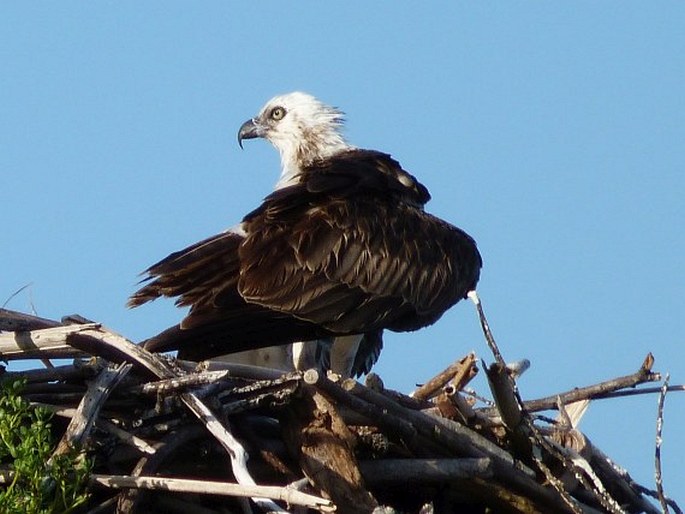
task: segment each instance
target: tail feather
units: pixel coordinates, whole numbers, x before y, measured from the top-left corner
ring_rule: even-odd
[[[141,343],[148,351],[161,352],[178,350],[180,357],[195,360],[201,360],[236,352],[305,340],[310,340],[330,336],[331,333],[314,324],[252,305],[245,305],[243,309],[237,308],[233,311],[212,319],[202,320],[195,326],[188,328],[176,325]]]
[[[153,265],[144,272],[147,276],[141,282],[146,284],[131,296],[127,304],[131,308],[136,307],[160,297],[179,297],[177,301],[178,305],[191,305],[215,288],[220,284],[226,286],[237,280],[239,266],[238,249],[243,239],[242,234],[232,231],[227,231],[190,246],[172,254]]]

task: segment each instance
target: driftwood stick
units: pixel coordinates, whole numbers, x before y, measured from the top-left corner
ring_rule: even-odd
[[[548,482],[550,483],[561,499],[566,507],[571,510],[575,514],[583,514],[583,509],[579,502],[574,498],[571,495],[566,489],[565,485],[554,475],[550,469],[542,460],[539,456],[533,455],[536,465],[543,474]]]
[[[181,397],[186,406],[201,420],[209,431],[228,452],[231,462],[234,475],[240,485],[244,485],[251,486],[256,484],[249,472],[247,468],[248,455],[242,445],[220,421],[216,417],[211,411],[196,395],[189,393],[185,393]],[[286,512],[269,499],[262,497],[251,497],[254,502],[265,509],[276,512]]]
[[[494,363],[486,369],[486,374],[491,391],[501,418],[504,424],[509,430],[512,442],[512,453],[525,462],[530,462],[533,450],[532,439],[532,432],[534,428],[527,414],[522,407],[522,403],[514,380],[505,366],[499,363]]]
[[[11,372],[7,372],[3,375],[8,378],[20,378],[26,380],[27,384],[45,382],[87,379],[95,377],[102,367],[101,363],[95,364],[84,364],[77,365],[72,364],[43,369],[43,368]]]
[[[524,417],[524,412],[521,405],[514,382],[504,365],[494,363],[486,369],[486,374],[497,409],[503,422],[511,431],[515,431],[520,427]]]
[[[477,424],[483,427],[494,427],[492,420],[474,410],[471,403],[457,390],[451,386],[447,386],[440,395],[435,398],[435,403],[442,417],[454,420],[460,420],[463,424],[468,425]]]
[[[303,387],[296,398],[282,415],[284,438],[291,453],[296,456],[302,470],[316,488],[324,492],[337,506],[337,511],[343,514],[371,513],[378,505],[375,499],[366,489],[354,453],[354,436],[345,424],[332,403],[323,395],[312,387]]]
[[[134,435],[127,431],[122,429],[113,423],[105,419],[98,419],[95,423],[96,427],[97,427],[108,432],[116,437],[126,444],[137,449],[142,453],[151,455],[155,453],[155,449],[143,439]]]
[[[189,371],[194,371],[198,372],[207,371],[228,371],[230,377],[254,379],[255,380],[272,380],[282,376],[285,372],[282,370],[258,366],[220,361],[202,361],[198,363],[193,361],[177,360],[177,365]]]
[[[626,512],[618,501],[607,490],[597,474],[583,454],[571,446],[567,447],[560,446],[556,441],[552,441],[545,439],[544,442],[547,447],[556,458],[560,459],[565,468],[572,473],[575,480],[583,486],[584,490],[588,492],[590,496],[604,507],[606,511],[612,514],[625,514]],[[576,440],[583,440],[580,445],[584,444],[584,436],[575,430],[571,430],[570,434],[575,436]]]
[[[386,388],[381,378],[376,374],[372,372],[365,376],[365,387],[378,392],[396,402],[401,406],[415,410],[420,410],[432,407],[431,401],[419,399],[392,389]]]
[[[582,508],[578,501],[572,497],[561,480],[556,477],[541,457],[541,449],[550,450],[552,445],[547,443],[534,425],[528,413],[524,410],[520,396],[514,380],[505,365],[500,362],[496,362],[486,369],[487,378],[498,410],[505,425],[509,430],[512,442],[512,452],[527,462],[533,461],[538,469],[542,472],[567,507],[576,514],[582,513]],[[557,455],[565,467],[575,473],[575,468],[561,455]]]
[[[289,403],[303,381],[300,374],[286,374],[280,378],[268,381],[258,381],[243,387],[236,387],[231,390],[225,390],[218,394],[214,392],[209,393],[221,404],[221,410],[223,414],[228,415],[268,406],[282,406]]]
[[[135,488],[167,491],[242,497],[260,497],[283,501],[289,504],[307,507],[322,512],[334,512],[335,506],[328,500],[285,487],[249,485],[236,484],[227,482],[170,478],[155,476],[140,476],[92,474],[90,478],[91,483],[110,488],[121,489]]]
[[[432,397],[439,393],[442,388],[451,381],[455,380],[456,384],[452,384],[461,389],[472,378],[476,375],[477,371],[475,354],[473,352],[453,363],[414,391],[411,396],[418,399],[427,399]]]
[[[80,448],[88,437],[101,408],[115,387],[126,375],[132,369],[130,364],[111,365],[103,370],[98,377],[89,387],[56,449],[53,456],[64,454],[75,448]]]
[[[134,344],[125,338],[99,325],[92,327],[88,325],[73,325],[74,331],[67,334],[67,343],[74,347],[93,355],[115,362],[129,362],[135,365],[139,371],[146,373],[149,377],[166,378],[172,378],[178,375],[162,356],[153,354]]]
[[[563,404],[569,404],[580,400],[597,398],[614,391],[626,388],[634,387],[642,383],[660,381],[660,374],[651,371],[651,365],[653,361],[649,353],[640,369],[635,373],[592,385],[578,388],[565,392],[534,400],[522,402],[527,412],[534,412],[555,409],[559,398]],[[479,411],[489,414],[494,413],[493,408],[486,408]]]
[[[366,482],[374,485],[392,482],[397,483],[409,483],[413,484],[452,481],[451,480],[480,478],[487,479],[492,478],[493,474],[490,458],[465,458],[463,459],[389,459],[360,461],[359,466]]]
[[[31,331],[11,332],[0,334],[0,359],[4,360],[38,358],[48,357],[63,358],[75,357],[84,355],[67,343],[66,338],[71,334],[98,328],[97,324],[90,325],[68,326],[59,326]]]
[[[134,393],[154,395],[162,393],[166,395],[182,390],[203,385],[211,384],[229,377],[230,373],[227,371],[204,371],[206,372],[195,373],[182,376],[144,383],[129,389],[129,393]]]
[[[99,418],[94,421],[96,427],[113,435],[126,444],[139,450],[141,453],[151,455],[157,451],[143,439],[134,435],[129,432],[122,429],[113,423],[103,418]],[[77,414],[77,409],[56,406],[49,404],[35,402],[31,402],[33,406],[45,408],[52,411],[57,416],[68,418],[72,418]]]
[[[649,394],[658,394],[662,392],[663,386],[658,387],[645,387],[638,389],[621,390],[599,394],[593,397],[593,399],[606,399]],[[669,385],[667,388],[667,392],[685,392],[685,385]]]
[[[63,325],[56,321],[2,308],[0,308],[0,331],[16,332],[17,331],[29,331],[55,327]]]

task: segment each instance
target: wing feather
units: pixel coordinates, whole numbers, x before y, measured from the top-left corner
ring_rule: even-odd
[[[177,304],[183,306],[201,302],[207,291],[237,280],[239,265],[237,249],[244,237],[238,233],[227,231],[204,240],[172,254],[153,265],[145,272],[148,276],[142,281],[148,283],[131,296],[128,303],[129,307],[135,307],[160,297],[178,297]]]

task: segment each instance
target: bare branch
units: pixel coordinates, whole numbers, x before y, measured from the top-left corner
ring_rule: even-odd
[[[668,388],[668,384],[670,377],[667,372],[658,400],[658,404],[656,428],[655,459],[655,477],[657,496],[663,510],[663,514],[668,514],[669,511],[664,492],[662,475],[661,458],[662,434],[664,406],[666,396]]]
[[[453,386],[458,390],[465,386],[477,373],[476,360],[475,353],[472,352],[466,356],[453,363],[437,375],[415,390],[411,396],[418,399],[427,399],[434,396],[448,383],[453,382]]]
[[[110,475],[92,474],[91,483],[110,488],[134,488],[203,494],[245,497],[260,497],[283,501],[293,505],[303,506],[323,512],[335,512],[335,506],[328,500],[307,494],[285,487],[263,486],[201,480],[195,480],[153,476],[140,476],[136,477],[124,475]]]

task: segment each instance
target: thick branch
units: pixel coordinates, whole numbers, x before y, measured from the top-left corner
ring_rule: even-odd
[[[6,331],[10,332],[21,331],[29,331],[56,327],[62,325],[62,323],[52,320],[2,308],[0,308],[0,331]]]

